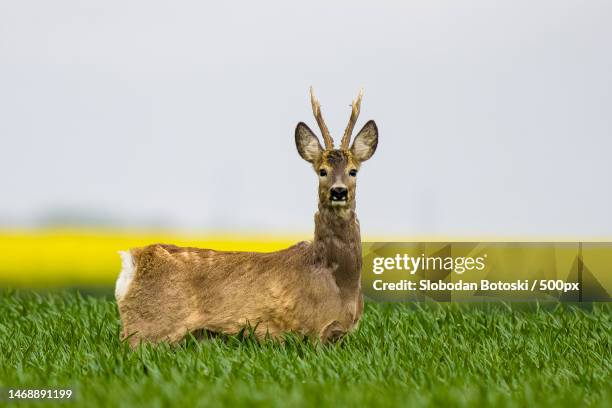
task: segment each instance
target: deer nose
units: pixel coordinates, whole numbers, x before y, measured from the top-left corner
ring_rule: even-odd
[[[331,200],[334,201],[343,201],[347,199],[348,191],[349,190],[345,187],[334,187],[330,189],[331,196]]]

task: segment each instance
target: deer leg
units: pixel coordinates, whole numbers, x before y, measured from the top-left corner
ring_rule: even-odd
[[[321,332],[320,336],[322,343],[335,342],[337,341],[345,335],[347,331],[338,321],[334,320],[324,327]]]

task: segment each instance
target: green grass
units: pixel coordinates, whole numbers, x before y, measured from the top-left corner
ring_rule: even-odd
[[[390,305],[368,304],[359,330],[337,345],[321,346],[290,337],[284,345],[230,337],[197,341],[191,338],[174,348],[163,345],[156,347],[144,346],[133,352],[118,340],[119,322],[115,303],[107,299],[65,293],[40,295],[24,292],[6,292],[0,295],[0,385],[7,387],[74,387],[77,391],[76,404],[90,407],[143,405],[156,407],[171,403],[180,406],[236,405],[263,406],[411,405],[470,406],[478,405],[501,406],[612,406],[612,357],[610,305],[594,305],[588,309],[559,305],[547,308],[510,306],[505,304],[462,305]],[[50,406],[46,401],[35,406]]]

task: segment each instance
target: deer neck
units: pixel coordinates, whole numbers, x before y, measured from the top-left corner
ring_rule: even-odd
[[[318,211],[315,215],[315,236],[314,241],[315,261],[319,264],[332,270],[337,284],[342,292],[353,292],[360,289],[361,269],[362,264],[360,232],[358,219],[353,208],[338,211],[320,206]]]

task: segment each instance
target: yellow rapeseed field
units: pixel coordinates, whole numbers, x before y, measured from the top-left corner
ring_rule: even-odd
[[[170,243],[183,246],[191,246],[221,250],[259,251],[268,252],[284,248],[308,237],[304,236],[274,236],[241,234],[237,235],[218,234],[195,235],[176,233],[124,231],[85,229],[45,229],[43,230],[8,230],[0,231],[0,287],[29,287],[38,288],[76,286],[112,286],[120,269],[120,260],[117,251],[153,243]]]

